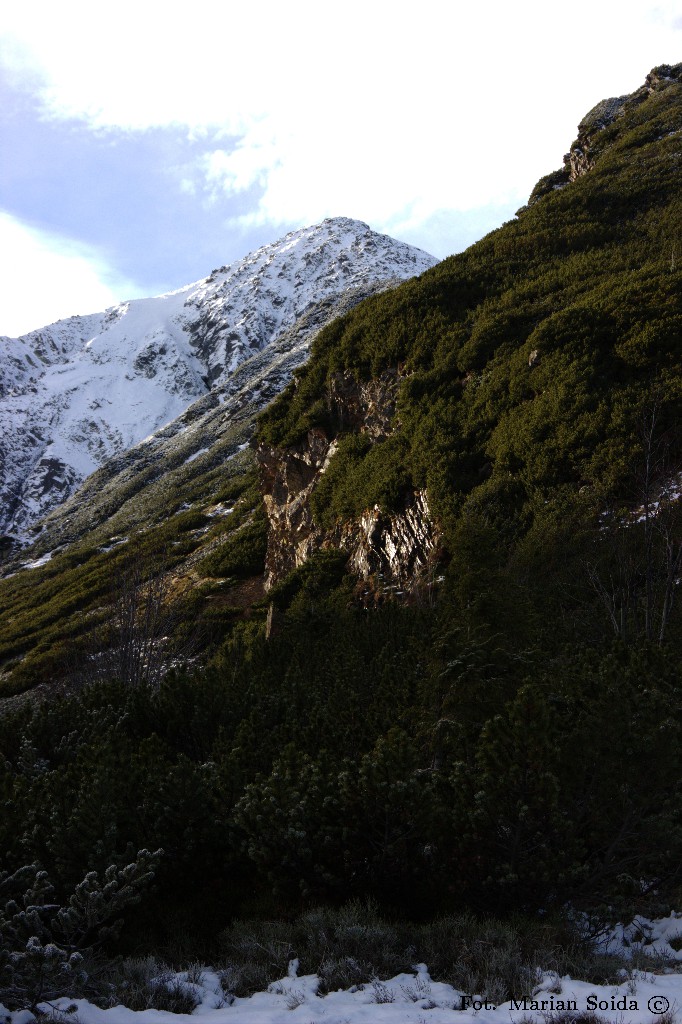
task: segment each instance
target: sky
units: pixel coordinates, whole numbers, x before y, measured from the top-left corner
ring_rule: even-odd
[[[396,0],[344,0],[343,5],[303,0],[193,0],[118,0],[110,5],[77,0],[25,0],[2,6],[0,32],[0,334],[15,336],[67,316],[98,311],[122,300],[165,292],[199,279],[293,229],[333,216],[353,217],[441,258],[463,249],[511,217],[526,200],[538,178],[560,166],[582,116],[601,99],[634,91],[655,64],[682,62],[682,0],[575,0],[560,7],[531,0],[425,0],[407,5]]]

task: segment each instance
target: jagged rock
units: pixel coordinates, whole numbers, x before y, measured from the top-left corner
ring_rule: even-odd
[[[288,572],[304,564],[314,551],[332,547],[348,552],[348,568],[363,578],[375,576],[383,579],[383,587],[398,586],[411,589],[431,567],[439,545],[440,535],[431,515],[426,493],[420,489],[406,496],[403,510],[392,514],[384,513],[378,506],[365,510],[358,518],[338,524],[331,530],[325,530],[314,524],[309,499],[337,450],[337,440],[329,438],[321,428],[309,430],[304,440],[283,451],[262,445],[257,452],[269,525],[268,551],[266,561],[266,590],[280,582]],[[367,433],[375,440],[387,437],[395,428],[395,408],[398,372],[393,368],[370,382],[359,382],[349,373],[335,376],[329,390],[330,409],[336,421],[348,428]]]
[[[266,560],[266,591],[278,582],[291,570],[303,564],[314,550],[322,545],[323,534],[314,524],[309,504],[309,498],[316,483],[327,467],[336,449],[336,443],[328,439],[323,430],[314,429],[309,431],[305,440],[283,452],[268,446],[260,446],[256,454],[260,464],[265,507],[269,523],[268,550]]]
[[[349,371],[335,375],[330,385],[328,396],[329,411],[342,429],[352,428],[366,433],[374,439],[388,436],[397,425],[395,419],[398,373],[397,369],[390,369],[371,381],[359,385],[353,374]]]
[[[425,491],[419,489],[406,498],[404,511],[391,515],[382,513],[378,506],[365,512],[359,519],[343,525],[337,535],[340,547],[349,552],[349,568],[364,578],[375,575],[395,585],[411,589],[432,566],[439,539],[439,535],[431,516]]]
[[[526,207],[522,207],[518,213],[532,205],[545,195],[575,181],[591,170],[600,154],[603,141],[602,132],[627,110],[645,101],[652,92],[665,88],[671,82],[682,81],[682,63],[675,65],[661,65],[655,68],[647,75],[644,85],[630,94],[602,100],[587,113],[578,126],[578,136],[565,156],[563,167],[541,178],[534,187]]]

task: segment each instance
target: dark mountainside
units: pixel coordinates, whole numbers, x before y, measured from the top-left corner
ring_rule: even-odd
[[[231,514],[218,519],[193,507],[192,483],[173,478],[174,499],[152,498],[155,520],[137,533],[122,523],[117,544],[76,540],[46,566],[2,581],[2,645],[7,695],[33,687],[84,686],[81,692],[38,705],[28,700],[0,718],[0,869],[12,873],[31,862],[46,870],[62,902],[89,871],[122,870],[140,849],[163,851],[111,951],[144,950],[181,933],[192,950],[234,942],[235,918],[292,917],[302,909],[371,897],[385,914],[429,920],[435,913],[558,914],[568,905],[602,920],[679,905],[682,845],[680,639],[682,397],[682,65],[655,68],[635,94],[600,103],[584,119],[562,170],[543,178],[516,218],[462,253],[388,292],[371,296],[317,333],[308,363],[260,418],[250,449],[237,434],[226,440],[232,461],[209,458],[198,489]],[[143,522],[144,489],[135,496],[137,523]]]

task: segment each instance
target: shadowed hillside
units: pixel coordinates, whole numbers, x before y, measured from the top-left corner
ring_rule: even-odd
[[[371,296],[326,326],[314,339],[311,358],[257,423],[253,448],[243,447],[253,421],[221,437],[219,459],[204,451],[197,475],[179,467],[131,496],[131,514],[148,525],[135,537],[66,548],[36,572],[33,595],[25,571],[4,581],[2,640],[8,663],[5,690],[64,680],[82,692],[0,716],[0,870],[15,872],[31,861],[48,869],[62,901],[89,871],[123,870],[137,850],[160,850],[154,885],[128,914],[116,950],[147,949],[183,933],[189,946],[212,942],[236,917],[295,917],[303,909],[372,898],[386,914],[428,920],[439,911],[558,916],[567,906],[601,921],[667,909],[679,899],[682,847],[680,666],[682,290],[682,65],[655,69],[636,93],[600,103],[586,117],[562,169],[542,179],[517,217],[469,249],[390,291]],[[171,503],[156,506],[163,481],[178,488]]]

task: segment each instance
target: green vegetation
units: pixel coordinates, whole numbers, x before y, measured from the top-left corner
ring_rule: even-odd
[[[632,498],[629,487],[639,447],[638,425],[653,393],[657,395],[668,427],[673,427],[681,392],[679,358],[682,321],[682,270],[677,259],[682,209],[679,170],[679,132],[682,128],[681,85],[673,83],[626,113],[598,137],[599,158],[593,170],[569,186],[550,193],[464,253],[390,292],[367,301],[320,333],[310,362],[299,372],[297,384],[272,405],[260,422],[261,439],[280,447],[302,438],[312,424],[342,438],[338,450],[311,506],[324,527],[376,502],[390,512],[409,487],[424,487],[451,540],[459,522],[472,508],[489,519],[505,521],[509,540],[526,534],[548,503],[562,509],[574,506],[579,492],[590,494],[589,509],[601,510],[607,500]],[[401,377],[395,435],[372,444],[366,435],[351,434],[328,400],[330,384],[341,371],[351,370],[362,381],[399,365]],[[676,457],[682,449],[679,433],[670,439]]]
[[[258,477],[246,453],[198,478],[173,479],[146,526],[142,508],[128,542],[106,550],[101,536],[67,548],[44,566],[5,580],[0,591],[0,657],[9,675],[3,690],[70,676],[68,657],[124,651],[131,637],[113,628],[134,598],[132,622],[146,619],[150,596],[160,592],[179,613],[172,631],[177,668],[154,679],[111,669],[80,693],[0,716],[0,870],[13,874],[30,861],[49,871],[57,900],[66,901],[88,871],[122,870],[138,849],[164,849],[154,882],[108,951],[146,951],[183,938],[188,951],[263,947],[226,983],[225,994],[262,984],[293,952],[335,984],[353,983],[348,957],[356,957],[360,976],[406,964],[399,916],[425,922],[438,912],[452,917],[432,927],[443,943],[465,933],[471,912],[487,919],[479,929],[505,966],[496,973],[458,955],[479,991],[511,992],[528,960],[512,956],[514,914],[558,913],[568,904],[602,920],[676,905],[682,848],[679,578],[682,574],[682,507],[675,493],[682,456],[681,389],[682,269],[677,268],[682,208],[682,85],[672,81],[633,106],[591,141],[597,166],[573,184],[541,194],[518,218],[416,280],[365,302],[319,334],[310,364],[260,421],[260,440],[284,449],[318,426],[339,446],[309,499],[317,525],[327,531],[376,503],[389,514],[400,510],[409,491],[423,487],[442,533],[436,586],[389,600],[379,580],[350,578],[344,551],[325,545],[263,598],[266,527]],[[340,407],[338,382],[374,380],[385,371],[398,386],[392,430],[366,432]],[[375,936],[349,935],[348,922],[369,899]],[[138,562],[141,585],[111,588]],[[200,660],[181,651],[193,634],[200,636]],[[419,932],[430,967],[440,955]],[[145,969],[138,967],[139,1005],[145,1001]],[[142,635],[149,650],[159,646],[159,632]],[[454,965],[440,961],[444,977],[457,978]],[[315,944],[321,914],[326,937]]]
[[[255,507],[251,509],[249,520],[240,525],[238,530],[236,521],[230,521],[229,537],[225,543],[215,549],[202,560],[199,567],[207,575],[215,577],[228,577],[244,579],[250,576],[262,574],[266,551],[267,539],[267,521],[262,504],[253,496]],[[252,502],[242,501],[242,509],[248,512],[248,506]]]
[[[59,551],[45,564],[0,580],[0,671],[0,695],[18,693],[39,683],[69,678],[77,672],[83,659],[106,643],[106,628],[131,564],[138,566],[145,580],[163,578],[166,603],[172,603],[174,623],[191,622],[200,647],[204,638],[216,632],[216,609],[211,606],[212,597],[226,576],[236,580],[262,574],[264,559],[264,526],[258,482],[252,458],[245,453],[237,463],[193,478],[183,486],[175,487],[171,478],[150,497],[143,492],[127,512],[121,511],[97,530]],[[144,509],[151,500],[155,513],[146,520]],[[211,621],[210,629],[201,631],[205,617]],[[218,616],[225,629],[225,617]]]
[[[95,950],[119,932],[122,922],[118,916],[122,909],[138,901],[151,880],[163,851],[152,854],[145,850],[138,852],[133,863],[120,870],[112,864],[100,880],[96,872],[88,872],[62,907],[54,902],[54,889],[46,872],[31,865],[9,874],[5,872],[0,873],[0,999],[13,1007],[26,1007],[36,1012],[39,1004],[59,997],[69,990],[92,991],[94,985],[83,968],[84,954],[92,957]]]
[[[136,848],[163,848],[153,890],[131,914],[123,948],[165,945],[179,929],[191,938],[194,921],[205,937],[215,936],[233,917],[295,912],[302,902],[341,904],[350,897],[375,899],[386,910],[424,918],[435,912],[559,909],[568,899],[598,913],[649,907],[640,880],[646,877],[662,902],[671,897],[682,848],[682,812],[677,795],[682,719],[676,660],[619,644],[609,651],[565,651],[555,658],[506,643],[497,633],[456,627],[458,599],[443,597],[438,608],[402,608],[390,603],[371,614],[349,605],[346,582],[323,596],[310,575],[282,604],[279,630],[268,640],[245,620],[208,666],[196,673],[167,676],[158,688],[99,683],[74,696],[0,718],[1,867],[12,873],[29,860],[48,867],[59,898],[64,900],[87,871],[126,865]],[[321,566],[322,579],[329,579],[330,563]]]

